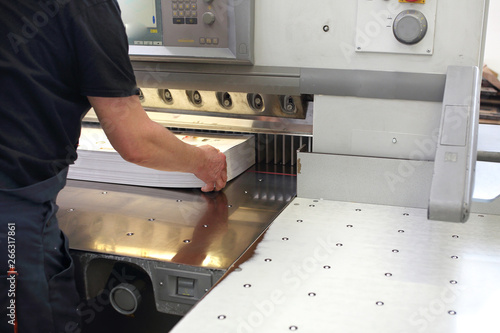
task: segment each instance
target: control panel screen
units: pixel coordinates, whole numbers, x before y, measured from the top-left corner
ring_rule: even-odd
[[[160,8],[161,4],[159,0],[118,0],[121,9],[122,19],[125,25],[128,38],[130,45],[163,45],[162,20]]]
[[[209,59],[240,60],[244,62],[251,62],[253,57],[252,53],[253,39],[253,12],[254,0],[124,0],[118,0],[122,13],[122,19],[125,25],[129,42],[131,55],[150,56],[166,58],[171,57],[177,59],[188,58]]]

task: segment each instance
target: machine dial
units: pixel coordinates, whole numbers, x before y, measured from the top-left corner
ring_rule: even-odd
[[[399,42],[410,45],[415,44],[419,42],[423,39],[426,34],[427,30],[427,21],[424,15],[420,11],[414,10],[405,10],[397,15],[394,21],[393,26],[393,31],[394,35]]]
[[[215,14],[211,12],[205,12],[203,15],[203,22],[208,25],[212,25],[215,21],[216,19]]]

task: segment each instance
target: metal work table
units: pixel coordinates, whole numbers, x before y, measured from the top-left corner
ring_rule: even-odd
[[[285,206],[295,195],[296,180],[294,176],[257,172],[251,169],[229,183],[222,192],[205,194],[198,190],[176,190],[75,181],[70,181],[58,198],[59,211],[58,217],[61,228],[69,238],[71,251],[77,252],[84,277],[87,298],[95,297],[105,286],[114,264],[118,262],[131,264],[148,275],[156,296],[157,309],[161,312],[181,315],[186,313],[197,300],[220,279],[233,264],[262,233]],[[181,291],[177,285],[179,277],[194,280],[194,291]]]
[[[60,225],[71,241],[71,249],[176,262],[184,264],[216,269],[227,269],[252,242],[257,238],[284,206],[295,194],[293,177],[247,172],[230,184],[220,193],[203,194],[200,190],[169,190],[76,181],[70,181],[58,198],[60,212],[58,216]]]
[[[196,332],[322,332],[499,332],[500,322],[497,313],[500,308],[500,216],[473,213],[467,223],[436,222],[427,220],[427,210],[421,209],[296,198],[273,223],[256,249],[253,257],[228,276],[174,328],[173,333]]]

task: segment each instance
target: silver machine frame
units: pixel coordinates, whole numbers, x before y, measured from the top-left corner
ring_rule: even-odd
[[[331,1],[319,0],[305,4],[300,1],[226,0],[231,51],[196,48],[131,48],[131,57],[146,111],[152,119],[171,129],[255,134],[257,162],[268,166],[253,168],[232,182],[219,196],[205,197],[195,190],[150,189],[119,185],[70,182],[59,198],[61,227],[67,233],[82,271],[86,297],[94,297],[103,289],[117,265],[132,267],[153,287],[157,311],[185,316],[171,332],[421,332],[497,332],[500,325],[495,314],[500,307],[498,282],[500,278],[500,204],[496,174],[500,167],[490,157],[500,154],[480,142],[479,99],[488,1],[384,0]],[[404,45],[396,40],[395,20],[414,15],[416,10],[428,19],[419,26],[427,32],[420,43]],[[257,111],[250,99],[257,93],[268,107]],[[220,97],[232,95],[233,108],[224,107]],[[237,51],[241,42],[249,53],[240,58]],[[98,119],[91,111],[83,121],[93,123]],[[193,93],[206,102],[192,106]],[[296,168],[296,176],[282,171]],[[170,96],[181,102],[170,103]]]

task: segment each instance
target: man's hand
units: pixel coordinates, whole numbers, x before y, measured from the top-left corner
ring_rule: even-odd
[[[137,96],[108,98],[104,97],[89,97],[87,97],[94,109],[111,144],[125,160],[146,167],[166,171],[175,171],[192,173],[206,184],[201,190],[205,192],[218,191],[225,186],[227,179],[226,157],[215,148],[211,146],[196,147],[180,140],[168,130],[159,124],[152,121],[143,109]]]
[[[196,177],[205,182],[206,185],[201,189],[203,192],[218,191],[225,187],[227,180],[227,168],[226,159],[225,155],[215,148],[208,145],[199,147],[205,156],[206,163],[200,165],[200,169],[194,173]]]

